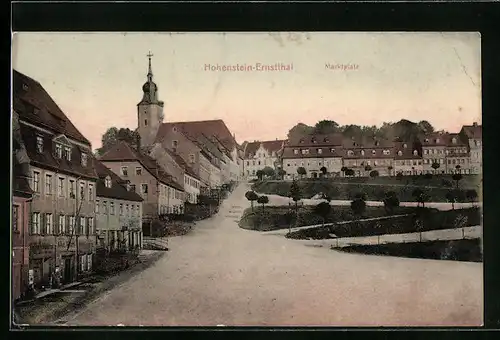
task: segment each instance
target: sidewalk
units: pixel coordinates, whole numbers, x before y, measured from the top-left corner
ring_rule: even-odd
[[[20,320],[17,321],[18,325],[46,325],[64,323],[63,319],[80,310],[104,293],[127,281],[135,275],[151,266],[162,257],[168,253],[164,251],[141,251],[141,260],[127,269],[117,273],[103,276],[95,275],[76,282],[71,283],[58,289],[52,289],[38,294],[34,299],[18,304],[14,307],[16,313]],[[82,287],[82,289],[76,290],[69,289],[70,288]]]

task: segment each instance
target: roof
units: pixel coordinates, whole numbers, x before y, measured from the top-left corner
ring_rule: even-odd
[[[137,161],[152,175],[159,181],[167,185],[182,191],[184,191],[183,186],[173,180],[171,175],[166,172],[153,158],[149,156],[137,151],[124,141],[120,141],[100,157],[99,160],[103,162],[124,161]]]
[[[293,147],[285,146],[284,151],[283,149],[282,159],[312,158],[327,158],[342,157],[343,152],[341,147],[326,147],[322,146],[312,147]],[[306,154],[302,154],[303,150],[308,150]],[[295,153],[295,149],[299,150],[297,155]]]
[[[78,177],[82,177],[90,179],[97,179],[97,175],[95,171],[91,155],[90,150],[86,150],[74,145],[71,146],[71,154],[70,161],[63,158],[59,158],[55,156],[55,144],[53,140],[68,142],[63,135],[57,136],[39,130],[31,126],[21,124],[20,130],[23,142],[25,146],[28,157],[32,165],[55,171],[72,175]],[[37,137],[41,137],[43,141],[43,149],[41,153],[37,151]],[[87,165],[83,166],[81,161],[82,153],[87,153]]]
[[[464,141],[460,134],[456,133],[449,133],[447,137],[447,146],[450,147],[461,147],[468,146],[468,143]]]
[[[474,125],[470,125],[464,126],[462,128],[463,133],[470,139],[482,139],[482,125],[472,124]]]
[[[445,133],[441,133],[437,132],[437,133],[426,134],[421,137],[421,142],[423,147],[440,146],[445,146],[448,144],[449,138],[449,134]]]
[[[308,134],[306,135],[295,135],[287,141],[286,140],[286,145],[291,146],[314,146],[318,145],[325,146],[337,146],[342,145],[343,137],[341,134]]]
[[[388,139],[377,138],[369,137],[363,137],[359,138],[351,138],[343,137],[342,144],[345,149],[385,149],[394,147],[394,142]]]
[[[199,176],[198,176],[185,160],[178,154],[170,150],[165,148],[166,152],[172,157],[177,164],[183,168],[186,174],[198,180],[200,180]]]
[[[63,134],[71,138],[88,145],[90,147],[90,143],[79,131],[72,123],[39,82],[13,69],[13,82],[12,86],[13,92],[13,109],[19,113],[20,119],[45,128],[57,133]]]
[[[135,192],[127,190],[126,186],[126,181],[123,180],[116,174],[99,161],[95,160],[94,162],[95,168],[99,178],[96,188],[96,193],[98,197],[105,197],[138,202],[142,202],[143,200],[141,196]],[[105,179],[108,175],[111,179],[112,183],[111,188],[105,187]]]
[[[183,122],[173,122],[163,123],[160,127],[156,138],[161,140],[165,135],[174,125],[180,127],[192,136],[197,136],[200,134],[204,134],[208,136],[214,136],[221,141],[222,145],[229,150],[233,150],[238,145],[234,137],[229,130],[223,120],[218,119],[216,120],[193,121]]]
[[[244,152],[244,157],[247,158],[252,158],[255,154],[256,152],[261,146],[270,153],[274,152],[277,153],[282,149],[285,141],[283,140],[272,140],[270,141],[259,141],[251,142],[247,143]]]
[[[31,197],[33,193],[29,183],[28,173],[29,169],[29,164],[27,163],[21,164],[15,155],[13,155],[13,175],[12,190],[14,196],[23,197]]]
[[[401,142],[394,142],[394,147],[393,152],[391,149],[391,156],[393,153],[395,161],[396,160],[419,159],[423,158],[422,157],[422,151],[421,146],[415,143]],[[415,153],[416,150],[416,155]]]

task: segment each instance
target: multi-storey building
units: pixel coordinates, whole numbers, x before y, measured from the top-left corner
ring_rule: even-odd
[[[281,153],[284,147],[284,140],[280,140],[276,139],[271,141],[256,141],[248,143],[245,145],[243,162],[245,175],[248,178],[255,178],[257,171],[262,170],[266,167],[276,169],[281,166],[279,162]]]
[[[387,176],[393,171],[389,169],[394,168],[394,146],[393,142],[387,140],[371,138],[366,138],[360,139],[344,139],[342,147],[343,147],[343,166],[353,170],[356,176],[369,176],[370,172],[374,170],[378,171],[379,176]]]
[[[423,169],[422,148],[420,143],[416,142],[412,143],[408,142],[394,142],[394,164],[392,169],[389,173],[389,175],[393,174],[410,175],[420,175],[423,173]]]
[[[118,250],[127,251],[136,250],[142,248],[142,206],[143,198],[134,191],[128,181],[123,180],[99,161],[94,161],[99,179],[97,185],[96,218],[96,231],[98,239],[98,245],[110,251]]]
[[[447,137],[446,150],[445,148],[446,159],[445,170],[447,174],[459,173],[466,174],[470,174],[470,154],[467,141],[468,140],[464,141],[460,134],[448,134]]]
[[[306,171],[306,176],[315,178],[319,176],[323,167],[325,167],[328,174],[340,174],[342,166],[342,135],[318,135],[296,136],[289,140],[284,146],[282,155],[283,169],[286,173],[285,178],[296,178],[298,175],[298,168],[303,167]]]
[[[29,161],[21,136],[18,115],[14,113],[12,122],[13,128],[13,152],[12,191],[13,195],[12,210],[12,301],[17,301],[26,291],[27,285],[29,261],[29,239],[30,204],[33,193],[29,185]]]
[[[101,156],[99,160],[108,168],[115,173],[123,180],[128,180],[132,191],[136,192],[143,198],[142,211],[143,226],[146,225],[149,231],[149,223],[156,219],[161,215],[166,214],[182,214],[184,210],[185,193],[182,185],[174,180],[172,176],[168,173],[159,165],[155,159],[135,149],[125,142],[121,141]]]
[[[470,173],[474,174],[478,174],[482,173],[482,125],[478,125],[475,121],[472,126],[463,126],[459,134],[468,144],[468,149],[470,157]]]
[[[425,135],[421,138],[423,159],[423,169],[424,173],[441,174],[446,172],[446,150],[447,142],[449,137],[448,134],[442,133],[434,133]],[[440,167],[433,168],[438,165]],[[436,165],[433,167],[434,163]]]
[[[64,282],[73,281],[83,272],[92,270],[92,257],[95,252],[95,191],[97,178],[91,155],[91,144],[77,129],[38,82],[14,70],[13,75],[13,103],[15,114],[19,114],[20,131],[30,164],[29,169],[33,194],[29,233],[29,279],[36,286],[48,286],[53,278],[59,278]]]

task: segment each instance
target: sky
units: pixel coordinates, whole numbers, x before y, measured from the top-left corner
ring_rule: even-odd
[[[223,119],[238,141],[285,139],[288,130],[299,122],[312,125],[321,120],[333,120],[340,124],[374,125],[406,119],[413,121],[428,120],[435,128],[457,133],[463,124],[481,123],[480,33],[470,32],[419,32],[366,33],[362,32],[232,33],[92,33],[23,32],[14,33],[12,47],[12,67],[40,82],[73,123],[91,141],[93,149],[100,147],[102,134],[110,127],[137,128],[137,103],[142,99],[142,89],[148,69],[148,52],[152,53],[152,69],[160,100],[164,101],[164,122],[218,119]],[[285,70],[271,71],[267,65],[282,64]],[[246,71],[232,71],[239,65],[246,66]]]

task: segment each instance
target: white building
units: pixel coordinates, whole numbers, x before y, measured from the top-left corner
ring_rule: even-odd
[[[262,170],[266,167],[276,169],[280,156],[284,146],[284,140],[276,140],[272,141],[258,141],[247,143],[244,150],[244,174],[246,178],[255,178],[257,170]]]

